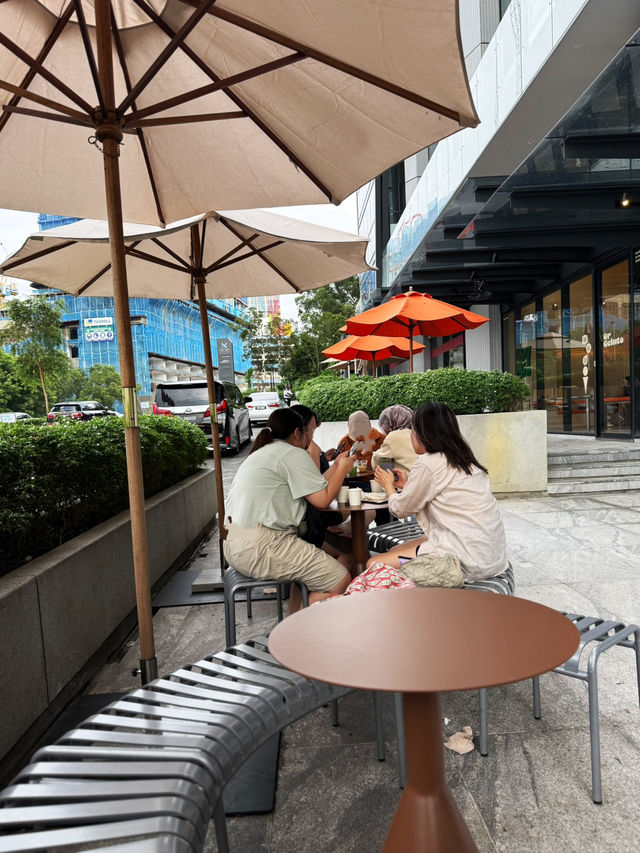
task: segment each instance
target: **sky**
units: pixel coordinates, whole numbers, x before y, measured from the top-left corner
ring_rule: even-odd
[[[353,234],[357,234],[357,220],[356,197],[354,193],[338,206],[332,204],[273,208],[277,212],[313,223],[330,227]],[[0,209],[0,260],[16,251],[30,234],[38,230],[37,214],[4,209]],[[298,319],[294,295],[281,296],[281,313],[284,318],[292,320]]]

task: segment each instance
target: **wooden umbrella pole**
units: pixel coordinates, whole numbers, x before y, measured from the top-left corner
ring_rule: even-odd
[[[220,560],[221,568],[225,568],[225,560],[223,550],[223,542],[226,537],[224,496],[219,429],[219,422],[217,416],[217,399],[213,369],[208,317],[206,304],[205,283],[204,277],[195,278],[200,315],[205,361],[205,368],[207,380],[214,460],[218,515]]]
[[[114,296],[114,301],[123,396],[125,439],[136,596],[140,642],[140,676],[143,684],[157,677],[157,661],[154,644],[142,465],[137,407],[135,374],[128,297],[118,156],[122,132],[115,110],[109,0],[98,0],[95,4],[98,63],[104,110],[96,110],[96,139],[102,144]]]

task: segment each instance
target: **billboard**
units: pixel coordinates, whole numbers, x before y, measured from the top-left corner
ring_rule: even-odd
[[[87,343],[95,342],[114,341],[114,332],[113,328],[114,322],[113,317],[101,317],[99,318],[90,318],[84,319],[84,336]]]

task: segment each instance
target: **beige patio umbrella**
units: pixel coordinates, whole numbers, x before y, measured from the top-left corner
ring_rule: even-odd
[[[212,428],[221,552],[224,535],[224,496],[211,345],[206,304],[207,298],[217,298],[298,293],[351,276],[370,268],[365,259],[367,239],[263,210],[211,212],[162,228],[124,224],[124,241],[130,297],[198,300],[199,304]],[[0,264],[1,272],[80,296],[114,296],[114,287],[107,222],[83,220],[31,235],[19,250]]]
[[[7,0],[0,5],[0,207],[108,219],[123,393],[136,590],[140,625],[151,620],[139,438],[122,221],[163,224],[213,208],[274,206],[342,200],[355,189],[401,159],[478,120],[470,96],[460,42],[457,0],[321,0],[266,2],[255,0]],[[143,680],[154,677],[157,668],[153,643],[141,632],[141,668]]]

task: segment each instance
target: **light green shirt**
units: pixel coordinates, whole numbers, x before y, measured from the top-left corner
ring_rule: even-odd
[[[238,469],[228,497],[227,512],[233,523],[245,527],[252,527],[259,523],[273,529],[285,529],[298,526],[304,516],[306,508],[304,496],[326,489],[327,481],[320,474],[309,454],[304,450],[281,440],[275,440],[269,444],[249,455]]]

